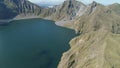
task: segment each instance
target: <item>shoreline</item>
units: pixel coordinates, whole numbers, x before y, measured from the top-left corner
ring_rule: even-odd
[[[69,26],[65,26],[65,23],[69,22],[72,23],[68,20],[69,21],[62,21],[64,20],[60,21],[55,21],[45,17],[46,18],[43,18],[39,16],[25,16],[23,17],[19,15],[19,16],[14,17],[16,18],[10,19],[1,19],[0,22],[0,26],[8,24],[12,21],[19,20],[32,19],[36,18],[48,20],[54,21],[54,24],[57,26],[63,27],[69,29],[74,30],[76,34],[77,34],[75,29],[74,28]]]
[[[10,22],[14,20],[10,19],[3,19],[5,20],[1,19],[0,22],[0,26],[6,25],[10,23]]]
[[[38,16],[27,16],[25,17],[16,17],[12,19],[0,19],[0,25],[7,24],[8,24],[12,21],[19,20],[30,19],[37,18],[41,18]]]

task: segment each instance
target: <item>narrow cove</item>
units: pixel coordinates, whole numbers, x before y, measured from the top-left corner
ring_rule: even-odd
[[[24,20],[21,20],[13,21],[8,25],[4,26],[0,26],[0,55],[1,53],[0,60],[0,68],[57,68],[57,66],[63,53],[69,49],[69,42],[72,38],[76,36],[76,35],[74,31],[75,30],[71,30],[66,28],[60,27],[55,25],[53,21],[46,20],[40,19],[28,19]]]

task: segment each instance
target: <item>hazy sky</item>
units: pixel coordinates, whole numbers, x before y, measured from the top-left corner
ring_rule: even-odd
[[[114,3],[120,3],[120,0],[78,0],[86,4],[88,4],[94,1],[101,3],[105,5],[111,4]],[[54,5],[62,3],[64,0],[29,0],[29,1],[39,4],[56,4]]]

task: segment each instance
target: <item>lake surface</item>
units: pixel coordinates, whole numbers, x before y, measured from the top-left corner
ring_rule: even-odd
[[[4,26],[0,26],[0,68],[57,68],[57,66],[60,60],[63,53],[69,49],[69,42],[74,36],[75,38],[75,34],[74,30],[71,30],[66,28],[60,27],[55,25],[53,21],[46,20],[40,19],[30,19],[26,20],[23,20],[13,21],[8,25]]]

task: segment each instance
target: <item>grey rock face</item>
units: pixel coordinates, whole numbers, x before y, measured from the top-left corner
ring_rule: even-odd
[[[53,15],[58,17],[54,17],[58,20],[63,20],[61,19],[71,20],[75,18],[73,17],[77,17],[76,16],[79,11],[80,10],[84,8],[85,7],[86,7],[84,4],[78,1],[74,0],[68,0],[64,1],[65,2],[61,5],[59,5],[55,8],[57,9],[55,14]]]

